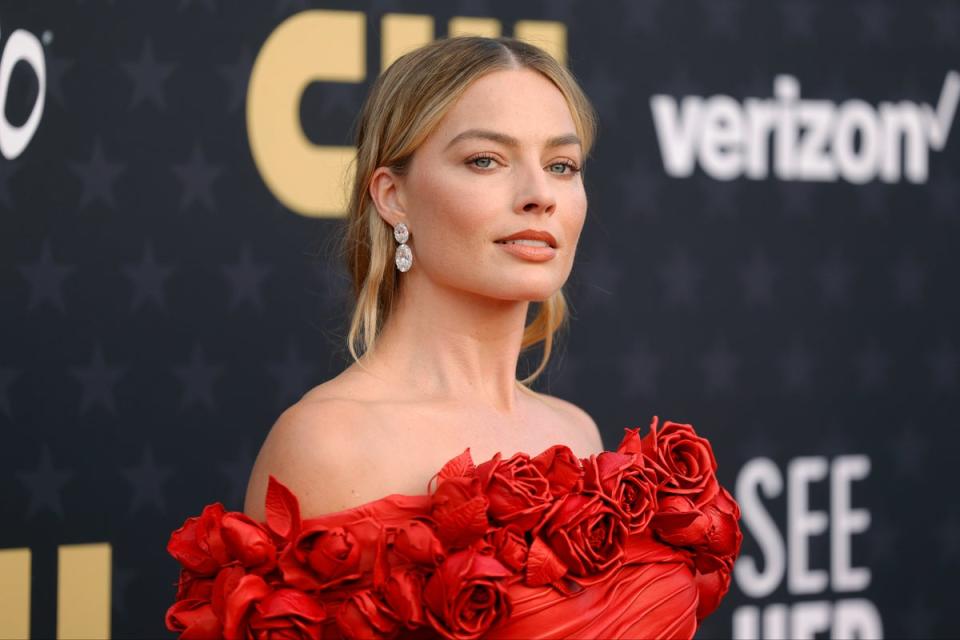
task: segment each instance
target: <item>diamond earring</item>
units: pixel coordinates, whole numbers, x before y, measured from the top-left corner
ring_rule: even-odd
[[[406,243],[409,238],[409,231],[405,224],[401,222],[394,227],[394,238],[399,244],[396,249],[395,262],[397,269],[401,272],[407,272],[412,267],[413,257],[410,247]]]

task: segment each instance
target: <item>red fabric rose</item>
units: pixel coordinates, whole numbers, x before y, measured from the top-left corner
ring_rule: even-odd
[[[211,576],[217,573],[221,567],[237,562],[252,572],[263,575],[273,569],[276,563],[276,548],[266,530],[244,514],[236,512],[227,513],[220,503],[206,506],[199,517],[188,518],[182,527],[172,533],[167,546],[168,551],[185,568],[200,576]]]
[[[189,598],[180,599],[168,608],[165,619],[166,627],[169,631],[179,633],[180,640],[217,640],[222,637],[222,624],[215,614],[209,599]]]
[[[675,546],[690,547],[707,543],[707,530],[710,524],[709,518],[687,497],[680,495],[665,495],[660,498],[658,512],[651,521],[651,526],[661,540]]]
[[[556,498],[566,494],[574,490],[581,478],[583,472],[579,460],[567,446],[561,445],[554,445],[535,457],[532,462],[549,482],[551,494]]]
[[[431,497],[431,515],[437,526],[436,533],[440,540],[447,545],[455,548],[467,546],[484,535],[489,527],[487,512],[489,504],[488,498],[483,494],[479,478],[474,476],[451,477],[441,480]]]
[[[284,588],[272,592],[256,602],[249,618],[247,637],[257,640],[319,640],[322,636],[322,627],[326,614],[323,606],[303,592],[295,589]]]
[[[730,570],[719,570],[705,574],[697,572],[695,582],[698,592],[698,603],[696,615],[698,621],[702,620],[712,613],[719,605],[724,595],[728,592],[731,580]]]
[[[221,567],[229,563],[232,558],[221,535],[220,523],[225,513],[224,506],[218,502],[205,507],[200,516],[188,518],[183,525],[171,534],[167,547],[168,552],[185,568],[200,576],[211,576],[217,573]]]
[[[178,583],[178,587],[175,600],[195,599],[210,601],[214,579],[210,577],[198,577],[192,572],[185,569],[181,569]]]
[[[364,590],[353,595],[339,607],[336,617],[336,622],[342,634],[347,638],[371,638],[375,639],[388,638],[394,635],[398,629],[398,623],[390,613],[387,605],[370,590]]]
[[[487,542],[493,550],[493,554],[501,563],[515,572],[520,570],[526,562],[528,551],[528,546],[523,534],[518,532],[510,527],[500,527],[489,533],[486,537]]]
[[[430,525],[420,520],[411,520],[404,525],[398,528],[394,540],[393,550],[414,563],[429,566],[435,566],[442,562],[445,556],[443,547]]]
[[[478,552],[472,547],[448,556],[429,579],[423,592],[427,616],[434,629],[448,640],[471,640],[480,638],[486,633],[502,618],[509,617],[512,605],[502,579],[511,575],[509,570],[493,557]]]
[[[661,494],[679,495],[686,496],[699,508],[715,496],[719,487],[716,477],[717,464],[710,443],[705,439],[698,436],[691,425],[667,421],[659,429],[657,425],[658,419],[655,415],[652,421],[649,433],[642,440],[642,451],[657,472]]]
[[[329,527],[321,523],[322,519],[306,520],[297,538],[281,555],[279,565],[285,582],[291,586],[307,591],[317,591],[333,587],[348,581],[360,578],[364,572],[372,567],[383,530],[377,522],[365,519],[339,527]]]
[[[521,532],[526,532],[536,525],[544,511],[549,508],[552,499],[549,483],[538,467],[532,464],[528,454],[518,453],[505,461],[501,460],[501,456],[498,452],[492,459],[479,465],[476,470],[482,487],[489,500],[488,512],[491,518],[503,525],[509,525]]]
[[[410,629],[423,625],[425,621],[422,598],[424,575],[415,569],[393,567],[382,588],[384,598],[395,618]]]
[[[584,462],[584,491],[595,491],[605,494],[623,512],[632,532],[644,529],[657,511],[657,478],[654,470],[646,466],[642,455],[604,452]]]
[[[569,494],[556,502],[546,517],[539,532],[559,559],[563,562],[572,574],[582,577],[602,572],[622,562],[628,530],[620,510],[611,503],[608,497],[598,494]]]

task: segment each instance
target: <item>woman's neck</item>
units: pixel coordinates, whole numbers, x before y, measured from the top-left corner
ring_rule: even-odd
[[[516,380],[516,372],[529,302],[497,300],[436,285],[423,278],[405,289],[397,301],[371,352],[362,359],[364,365],[409,389],[429,397],[461,401],[481,402],[503,413],[515,412],[521,391]]]

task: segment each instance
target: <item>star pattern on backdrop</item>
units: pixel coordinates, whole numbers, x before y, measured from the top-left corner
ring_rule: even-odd
[[[70,367],[70,372],[82,384],[82,390],[79,413],[83,415],[97,405],[101,406],[113,415],[117,413],[114,392],[115,386],[124,375],[126,367],[120,366],[111,366],[106,363],[103,355],[101,346],[97,344],[94,349],[90,364],[84,367]]]
[[[163,286],[176,269],[157,262],[154,255],[154,251],[151,241],[146,241],[139,263],[128,263],[121,266],[121,271],[124,275],[133,285],[133,295],[130,310],[136,311],[147,303],[151,303],[161,310],[166,311],[166,300]]]
[[[30,519],[43,512],[51,512],[61,520],[65,517],[62,502],[62,491],[74,475],[72,471],[55,466],[48,445],[42,445],[37,466],[34,471],[20,471],[16,473],[23,486],[28,490],[28,504],[26,518]]]
[[[63,80],[65,75],[75,66],[76,61],[72,59],[62,57],[46,50],[45,54],[46,70],[46,83],[47,95],[51,96],[61,107],[65,105],[63,94]]]
[[[164,485],[173,473],[171,468],[157,464],[151,447],[147,444],[142,450],[139,462],[136,466],[121,468],[121,473],[126,480],[131,490],[131,498],[129,510],[129,515],[135,515],[149,507],[161,514],[165,513]]]
[[[728,346],[725,340],[721,339],[713,344],[710,349],[706,351],[699,361],[704,377],[704,386],[706,393],[710,395],[720,392],[729,392],[735,390],[737,386],[737,375],[740,364],[740,359]]]
[[[252,258],[249,246],[244,246],[241,250],[239,261],[235,263],[223,265],[221,270],[230,287],[231,298],[230,305],[231,311],[245,302],[251,304],[258,311],[262,309],[261,289],[263,282],[273,269],[268,266],[255,263]]]
[[[217,69],[221,77],[223,77],[227,85],[227,108],[230,113],[236,112],[244,105],[246,98],[249,78],[252,70],[254,59],[249,46],[244,45],[234,63],[218,65]]]
[[[859,20],[860,40],[866,44],[871,44],[883,41],[888,38],[891,23],[896,15],[894,9],[886,3],[877,1],[861,2],[855,5],[854,10]]]
[[[854,272],[849,262],[840,251],[835,250],[816,267],[816,275],[820,288],[823,302],[833,305],[844,305],[849,302],[850,290],[853,284]]]
[[[811,39],[817,30],[815,26],[817,11],[816,6],[808,0],[783,0],[777,4],[781,12],[781,23],[784,31],[789,37],[805,40]]]
[[[14,205],[9,186],[12,179],[19,169],[19,164],[14,161],[5,161],[0,163],[0,205],[11,210],[14,209]]]
[[[620,195],[619,205],[633,217],[639,216],[645,220],[652,221],[660,216],[660,195],[663,183],[649,163],[645,161],[637,159],[627,170],[617,176],[617,183]]]
[[[814,367],[814,358],[808,347],[801,340],[795,340],[786,351],[779,355],[778,364],[784,390],[788,392],[805,391],[809,390],[812,384],[812,374]]]
[[[112,209],[116,209],[116,201],[114,191],[114,184],[125,169],[125,164],[118,162],[111,162],[105,157],[101,141],[98,136],[93,142],[90,159],[83,163],[75,162],[70,164],[73,171],[81,180],[82,191],[79,200],[78,209],[82,210],[91,203],[101,203]]]
[[[233,458],[221,460],[217,465],[219,471],[226,480],[228,488],[223,501],[231,508],[242,510],[248,482],[255,459],[248,442],[244,440],[238,446]]]
[[[659,19],[659,12],[662,4],[662,0],[635,0],[623,4],[625,15],[624,23],[628,31],[632,33],[638,33],[649,34],[655,31],[660,25]]]
[[[898,471],[902,475],[919,477],[924,472],[928,450],[928,444],[922,436],[922,431],[914,424],[907,424],[900,432],[888,445]]]
[[[152,40],[147,37],[143,42],[139,59],[135,61],[123,63],[122,67],[133,84],[132,94],[129,106],[132,110],[146,100],[160,110],[166,110],[166,103],[164,95],[164,83],[175,70],[176,65],[159,62],[155,57]]]
[[[743,3],[739,0],[701,0],[700,5],[701,13],[705,14],[707,31],[713,35],[732,40],[740,36],[740,16],[743,10]]]
[[[287,342],[284,359],[268,363],[266,367],[268,373],[275,380],[277,391],[277,405],[282,406],[291,404],[297,400],[314,384],[312,374],[317,368],[314,363],[302,359],[299,348],[295,340],[291,339]]]
[[[960,8],[955,1],[945,0],[931,6],[927,9],[930,21],[935,32],[937,41],[942,44],[953,45],[960,39]]]
[[[181,410],[200,405],[210,411],[216,410],[216,404],[213,387],[215,382],[221,375],[223,367],[209,362],[201,345],[196,344],[191,353],[190,362],[173,368],[175,374],[180,382],[182,391],[179,405]]]
[[[619,365],[620,379],[625,397],[633,397],[639,394],[649,398],[654,398],[658,390],[658,383],[661,367],[660,357],[651,350],[645,342],[636,342],[624,355],[620,356]]]
[[[749,306],[768,305],[773,302],[773,287],[777,273],[762,250],[756,250],[746,262],[742,263],[738,270],[745,301]]]
[[[49,240],[44,238],[41,248],[40,255],[35,262],[18,264],[18,269],[29,285],[30,289],[29,300],[27,304],[27,310],[32,311],[45,303],[64,313],[65,309],[62,287],[64,280],[77,269],[74,265],[57,262],[53,256]]]
[[[956,348],[947,341],[941,341],[939,345],[928,353],[927,360],[931,371],[933,388],[942,391],[952,391],[956,389],[958,384],[958,358]]]
[[[913,255],[905,255],[900,257],[892,269],[893,282],[897,300],[904,305],[915,306],[921,303],[924,297],[925,270]]]
[[[223,168],[208,162],[201,146],[196,144],[189,159],[183,163],[174,165],[173,170],[181,185],[182,193],[180,204],[180,210],[186,210],[197,201],[206,209],[210,211],[216,210],[216,204],[213,191],[213,183],[223,172]]]
[[[692,308],[697,308],[699,300],[698,285],[703,276],[701,270],[685,250],[680,249],[673,252],[671,256],[662,264],[658,268],[658,275],[662,284],[666,301],[671,305]]]
[[[887,386],[888,378],[891,363],[888,354],[881,350],[875,343],[871,344],[858,353],[855,359],[855,366],[859,387],[862,391],[872,391]]]

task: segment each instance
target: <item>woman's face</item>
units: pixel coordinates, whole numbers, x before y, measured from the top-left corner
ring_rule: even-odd
[[[410,277],[414,271],[438,284],[501,300],[544,300],[558,290],[568,278],[588,205],[580,170],[583,160],[574,122],[564,97],[547,78],[529,69],[493,71],[472,83],[414,155],[408,173],[400,179],[396,196],[406,217],[414,259],[412,271],[400,277]],[[546,247],[542,237],[507,243],[502,239],[526,232],[547,232]]]

